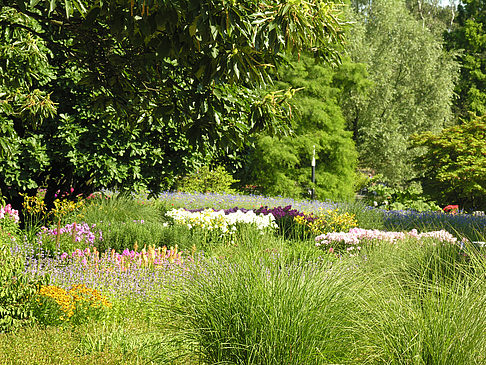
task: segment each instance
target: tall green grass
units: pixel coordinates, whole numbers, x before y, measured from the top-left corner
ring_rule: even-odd
[[[486,326],[486,304],[485,259],[472,248],[469,256],[464,256],[457,247],[449,245],[439,245],[433,242],[427,242],[419,246],[415,240],[396,245],[383,245],[369,252],[366,260],[362,261],[356,274],[362,278],[362,283],[354,291],[359,294],[356,299],[358,311],[351,329],[356,340],[354,359],[364,364],[482,364],[486,362],[486,340],[484,333]]]
[[[355,215],[359,227],[365,229],[376,229],[381,230],[385,229],[384,220],[384,216],[382,211],[377,209],[371,208],[361,201],[354,201],[350,202],[342,202],[338,203],[338,208],[341,212],[345,212]]]
[[[89,201],[78,211],[76,219],[91,224],[97,224],[101,222],[128,222],[136,220],[142,220],[152,222],[157,222],[163,220],[161,215],[158,209],[153,202],[145,200],[137,200],[130,196],[120,194],[111,196],[100,196]]]
[[[347,279],[342,269],[333,267],[327,262],[316,262],[286,264],[276,256],[271,260],[242,260],[235,262],[216,260],[203,261],[191,270],[182,290],[180,305],[172,308],[172,313],[176,314],[186,326],[181,332],[188,343],[195,344],[194,349],[204,364],[306,364],[339,363],[346,355],[351,345],[350,338],[343,329],[349,326],[350,320],[348,314],[354,305],[351,298],[346,294]]]

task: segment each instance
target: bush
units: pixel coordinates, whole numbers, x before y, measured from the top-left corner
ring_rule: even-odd
[[[235,190],[231,188],[231,185],[237,182],[222,166],[218,166],[214,169],[210,169],[210,167],[206,165],[193,173],[183,178],[177,186],[177,190],[190,193],[196,192],[203,193],[226,193],[230,194],[235,193]]]
[[[7,332],[26,324],[32,323],[34,319],[33,312],[33,304],[38,286],[48,279],[42,278],[36,281],[29,280],[24,274],[24,263],[22,258],[12,254],[10,246],[5,244],[5,240],[0,239],[0,282],[2,284],[0,288],[0,332]]]
[[[417,183],[409,185],[405,187],[395,187],[387,183],[381,175],[376,175],[367,181],[367,184],[362,188],[361,192],[364,193],[364,198],[368,205],[373,206],[377,208],[389,210],[403,210],[426,211],[440,211],[441,209],[436,202],[428,200],[423,194],[421,186]]]
[[[474,210],[486,210],[486,143],[486,115],[443,130],[439,135],[434,135],[429,132],[414,137],[414,143],[416,147],[422,147],[426,150],[416,161],[417,167],[422,173],[420,179],[425,192],[444,205],[454,204]]]

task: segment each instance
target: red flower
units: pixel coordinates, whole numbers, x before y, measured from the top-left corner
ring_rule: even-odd
[[[443,208],[443,211],[447,213],[450,212],[448,213],[454,214],[458,212],[459,208],[459,206],[457,205],[447,205],[447,206]]]

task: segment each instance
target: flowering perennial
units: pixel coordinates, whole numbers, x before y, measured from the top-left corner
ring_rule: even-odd
[[[329,209],[324,211],[323,210],[316,214],[309,214],[305,216],[295,216],[294,219],[295,222],[306,227],[314,234],[324,234],[330,232],[344,231],[357,226],[358,224],[355,215],[347,212],[341,213],[336,209],[333,210]]]
[[[76,312],[85,312],[98,309],[111,308],[112,304],[102,295],[97,290],[90,288],[83,284],[76,284],[71,289],[67,290],[54,285],[42,285],[39,290],[39,297],[37,301],[41,306],[43,303],[43,298],[52,298],[58,306],[62,313],[61,317],[59,319],[63,321],[69,321],[74,316]]]
[[[37,234],[39,239],[45,238],[50,239],[54,241],[58,235],[65,236],[70,236],[74,242],[82,242],[88,244],[94,244],[96,240],[103,241],[102,231],[97,232],[92,230],[97,226],[95,224],[89,225],[86,223],[72,223],[60,228],[58,232],[58,228],[52,228],[42,227],[40,232]]]
[[[346,232],[332,232],[320,235],[315,238],[316,246],[325,246],[329,247],[331,252],[333,252],[336,245],[344,245],[345,250],[350,253],[361,251],[361,246],[363,243],[380,242],[386,242],[394,244],[402,240],[413,238],[420,240],[426,238],[432,238],[439,242],[455,244],[458,240],[451,234],[444,230],[429,232],[419,233],[414,229],[408,232],[389,232],[377,230],[369,230],[358,228],[353,228]]]
[[[183,252],[179,250],[177,245],[169,249],[165,246],[156,248],[150,245],[147,250],[145,246],[141,251],[125,249],[121,254],[112,249],[102,254],[94,246],[91,250],[89,247],[83,250],[79,249],[74,250],[70,255],[65,252],[58,257],[62,260],[79,262],[85,267],[90,267],[99,270],[116,271],[120,272],[127,271],[131,268],[136,267],[145,267],[156,268],[170,264],[181,264],[185,261],[182,256]]]
[[[225,210],[215,211],[211,209],[207,209],[197,212],[188,211],[183,208],[171,210],[165,214],[174,219],[175,222],[179,224],[185,225],[190,228],[198,227],[212,231],[215,230],[219,230],[223,234],[231,235],[237,231],[237,223],[253,224],[262,232],[267,229],[273,230],[277,228],[273,214],[264,215],[262,214],[257,214],[251,210],[245,212],[241,210],[239,210],[225,214]]]
[[[8,218],[12,219],[15,223],[19,223],[20,217],[19,219],[19,214],[18,210],[13,209],[10,204],[5,205],[7,206],[1,207],[0,208],[0,219],[8,219]]]
[[[76,284],[83,284],[98,291],[112,302],[131,300],[144,303],[153,302],[159,302],[176,286],[187,267],[193,262],[192,257],[183,254],[177,246],[169,249],[165,247],[160,248],[150,247],[139,250],[135,246],[133,250],[128,249],[121,253],[110,250],[99,252],[94,246],[83,249],[76,249],[72,252],[59,255],[46,254],[42,252],[34,254],[34,243],[22,242],[12,248],[12,253],[25,256],[25,267],[24,271],[27,278],[34,280],[40,277],[48,277],[49,285],[58,287],[68,291]],[[62,295],[62,290],[52,289]],[[195,247],[191,255],[195,255]],[[59,320],[59,315],[55,318]]]

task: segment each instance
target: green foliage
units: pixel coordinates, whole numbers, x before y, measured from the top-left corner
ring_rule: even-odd
[[[439,37],[443,36],[444,32],[450,32],[455,28],[454,21],[457,15],[457,6],[455,1],[443,2],[439,0],[405,0],[406,5],[412,15],[433,33]]]
[[[276,84],[279,89],[300,89],[293,97],[293,110],[294,120],[293,133],[288,136],[280,137],[263,134],[256,139],[255,148],[249,152],[249,163],[241,173],[247,182],[260,186],[264,194],[300,198],[309,197],[309,189],[314,188],[316,199],[347,199],[353,196],[353,188],[355,177],[356,153],[350,132],[345,131],[345,121],[336,100],[340,91],[332,85],[333,72],[331,68],[315,63],[307,56],[301,56],[300,62],[294,62],[292,66],[281,70],[281,80]],[[314,187],[311,182],[311,164],[314,145],[316,156],[316,180]]]
[[[23,259],[12,254],[10,246],[3,237],[3,233],[0,232],[0,271],[0,283],[2,283],[0,290],[0,332],[7,332],[33,322],[33,304],[37,291],[39,285],[47,279],[40,279],[36,281],[29,280],[24,273],[24,263]]]
[[[410,135],[418,132],[439,131],[452,120],[451,109],[454,85],[457,77],[459,67],[452,54],[443,50],[441,37],[432,33],[419,21],[413,18],[401,0],[374,0],[361,7],[356,26],[351,31],[349,51],[352,61],[365,64],[370,85],[366,85],[362,79],[363,72],[355,71],[357,79],[347,93],[351,97],[340,99],[344,114],[354,135],[359,156],[360,165],[365,168],[372,168],[377,173],[383,174],[392,184],[402,184],[417,174],[410,161],[415,155],[413,150],[408,149]]]
[[[240,2],[218,0],[159,2],[154,3],[115,1],[94,3],[84,0],[60,3],[54,0],[49,3],[2,0],[0,18],[0,157],[0,189],[16,207],[20,207],[19,192],[32,192],[40,186],[47,187],[46,202],[51,207],[56,191],[74,187],[77,193],[86,195],[101,188],[148,189],[155,192],[173,185],[175,177],[183,175],[202,162],[229,155],[235,149],[242,147],[252,133],[263,130],[281,132],[287,129],[288,112],[286,95],[266,93],[263,88],[275,66],[285,63],[284,52],[297,52],[313,49],[315,56],[331,61],[339,58],[339,48],[343,43],[340,5],[318,1],[268,1],[264,5],[255,0]]]
[[[443,130],[440,134],[425,133],[414,137],[415,147],[425,147],[425,151],[416,161],[418,168],[422,170],[420,178],[425,192],[442,204],[457,204],[467,209],[480,210],[486,210],[486,143],[486,116],[473,118],[469,121],[465,121],[460,125]]]
[[[456,112],[463,118],[467,118],[469,111],[478,115],[486,115],[486,59],[484,55],[486,51],[486,13],[483,0],[466,0],[461,2],[458,6],[457,16],[455,20],[455,26],[452,32],[448,32],[445,36],[448,47],[454,49],[461,50],[460,58],[461,66],[461,74],[455,90],[459,97],[455,101]]]
[[[423,194],[422,188],[420,184],[414,183],[409,184],[405,187],[396,187],[386,182],[382,175],[376,175],[369,179],[363,190],[365,201],[370,205],[381,209],[392,210],[412,210],[421,212],[426,211],[443,211],[437,203],[426,198]]]
[[[238,182],[222,166],[217,166],[212,169],[207,165],[205,165],[182,179],[182,180],[177,186],[177,190],[179,191],[191,193],[195,192],[204,193],[229,193],[227,194],[235,193],[235,191],[231,186]]]

